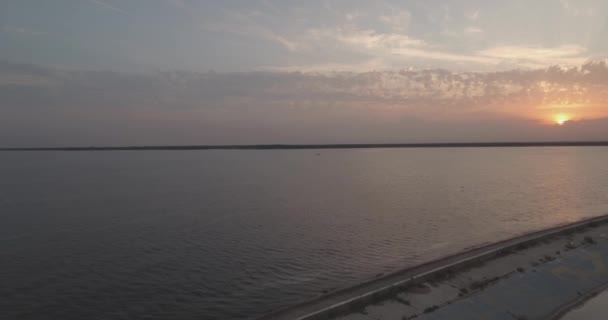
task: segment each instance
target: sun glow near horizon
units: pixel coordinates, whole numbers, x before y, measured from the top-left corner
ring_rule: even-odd
[[[572,120],[572,118],[571,116],[566,114],[561,113],[553,116],[553,122],[558,125],[561,126]]]

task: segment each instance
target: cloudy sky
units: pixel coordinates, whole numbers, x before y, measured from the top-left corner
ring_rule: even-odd
[[[608,1],[598,0],[481,1],[397,0],[376,1],[342,0],[279,1],[133,0],[7,0],[0,2],[0,146],[300,143],[347,143],[576,140],[608,140],[608,22]]]

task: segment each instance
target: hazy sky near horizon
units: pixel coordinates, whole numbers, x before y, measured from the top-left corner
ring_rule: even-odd
[[[608,139],[608,41],[608,2],[600,0],[485,1],[479,0],[453,1],[424,0],[414,1],[333,1],[325,0],[297,1],[79,0],[36,1],[32,0],[9,0],[0,2],[0,146],[36,145],[147,144],[308,143],[407,142]]]

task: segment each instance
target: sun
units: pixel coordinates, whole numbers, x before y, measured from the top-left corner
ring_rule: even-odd
[[[563,125],[572,119],[569,116],[565,114],[558,114],[554,116],[554,122],[558,125]]]

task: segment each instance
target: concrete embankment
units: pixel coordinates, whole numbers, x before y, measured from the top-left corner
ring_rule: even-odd
[[[300,320],[339,319],[359,320],[378,319],[552,319],[606,285],[608,281],[608,215],[540,231],[464,252],[402,271],[350,288],[332,293],[309,302],[270,314],[261,319],[296,319]]]

